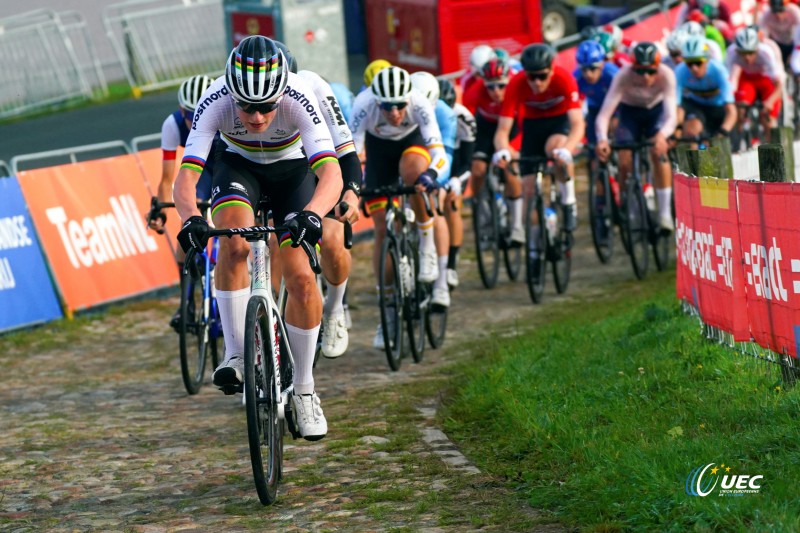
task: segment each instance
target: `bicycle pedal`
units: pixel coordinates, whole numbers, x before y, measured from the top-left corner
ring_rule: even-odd
[[[237,393],[243,393],[243,384],[237,384],[239,385],[231,384],[227,384],[217,387],[226,395],[233,395]]]

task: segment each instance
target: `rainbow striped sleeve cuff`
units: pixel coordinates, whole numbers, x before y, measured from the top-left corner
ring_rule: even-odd
[[[181,169],[185,168],[202,174],[206,161],[200,157],[192,156],[184,156],[181,163]]]
[[[336,153],[331,151],[322,151],[324,152],[319,152],[309,157],[309,162],[312,170],[316,170],[320,166],[325,163],[330,162],[337,162]]]
[[[252,211],[252,205],[247,197],[239,195],[227,195],[215,199],[212,205],[212,217],[220,209],[231,206],[241,206],[250,208]]]
[[[351,152],[355,152],[355,146],[353,141],[349,141],[344,143],[343,143],[336,147],[336,152],[338,158],[345,154]]]

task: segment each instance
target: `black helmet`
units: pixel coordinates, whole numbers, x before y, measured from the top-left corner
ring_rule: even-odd
[[[443,79],[439,78],[440,97],[448,106],[452,108],[456,101],[456,95],[455,88],[453,84],[450,80],[445,78]]]
[[[244,38],[231,52],[226,67],[225,79],[226,85],[235,100],[253,104],[275,103],[283,93],[288,81],[288,66],[286,58],[274,41],[264,36],[255,35]]]
[[[522,66],[525,71],[540,71],[550,68],[556,55],[554,48],[548,44],[542,43],[531,44],[524,48],[521,54],[520,59]]]
[[[298,70],[297,62],[294,56],[290,51],[286,45],[280,41],[274,41],[277,46],[283,53],[287,61],[289,71],[296,74]]]
[[[581,41],[590,40],[595,40],[600,32],[598,28],[594,26],[589,25],[582,28],[580,32]]]
[[[647,67],[658,67],[660,63],[660,53],[657,47],[653,42],[638,42],[633,50],[634,66]]]

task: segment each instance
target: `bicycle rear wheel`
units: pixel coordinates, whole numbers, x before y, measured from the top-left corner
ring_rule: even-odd
[[[551,256],[552,269],[556,290],[558,294],[563,294],[567,289],[570,281],[573,238],[572,233],[560,228],[557,235],[553,241],[553,250]]]
[[[442,346],[446,335],[447,320],[449,307],[435,306],[431,305],[425,315],[425,328],[428,340],[432,348],[436,349]]]
[[[178,332],[179,336],[179,347],[182,379],[188,393],[192,395],[198,393],[203,382],[206,363],[209,352],[213,350],[213,355],[216,355],[217,339],[210,336],[210,330],[209,317],[204,314],[203,292],[206,281],[205,273],[196,281],[192,280],[190,275],[182,272],[180,281],[181,291],[180,316]],[[205,261],[201,256],[197,261]]]
[[[494,197],[494,193],[487,184],[474,195],[472,201],[472,217],[476,248],[476,253],[480,277],[485,288],[490,289],[496,285],[499,271],[499,251],[500,233],[498,207]]]
[[[275,501],[282,470],[284,422],[278,411],[280,392],[277,388],[274,362],[276,357],[280,358],[281,354],[274,353],[275,345],[270,339],[269,312],[275,325],[281,318],[275,311],[269,309],[264,298],[254,297],[248,301],[245,328],[244,376],[244,388],[250,455],[255,485],[261,504],[268,505]]]
[[[522,246],[506,246],[503,250],[504,261],[507,274],[510,280],[514,281],[518,279],[522,264]]]
[[[543,295],[546,271],[546,255],[548,238],[544,215],[543,197],[537,194],[531,197],[526,203],[525,228],[525,235],[526,279],[530,295],[533,303],[540,303]]]
[[[630,176],[626,183],[626,204],[624,208],[625,220],[625,229],[630,248],[629,254],[636,277],[641,280],[645,278],[648,270],[649,250],[649,239],[647,218],[648,214],[644,196],[638,181]]]
[[[387,234],[383,242],[380,259],[379,270],[382,274],[379,278],[379,305],[384,344],[384,348],[390,368],[395,371],[400,369],[403,350],[404,332],[403,326],[404,318],[403,313],[404,307],[399,257],[395,239]]]
[[[404,314],[409,342],[409,347],[414,361],[418,363],[422,360],[425,347],[425,325],[426,317],[430,303],[431,284],[419,282],[417,278],[418,270],[418,256],[411,244],[404,240],[401,245],[402,258],[406,258],[412,275],[404,277]]]
[[[610,184],[607,169],[599,168],[590,180],[589,189],[589,201],[590,221],[593,244],[597,255],[600,262],[605,264],[609,262],[613,256],[614,248],[614,229],[612,213],[613,194],[610,189]],[[599,195],[599,189],[602,189],[603,193]]]

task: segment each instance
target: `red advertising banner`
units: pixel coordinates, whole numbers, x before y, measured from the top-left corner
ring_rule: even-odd
[[[794,184],[780,183],[738,182],[739,222],[747,298],[747,310],[751,333],[757,343],[775,352],[797,357],[797,345],[800,338],[800,229],[795,223],[800,212],[800,191]]]
[[[677,263],[678,275],[677,288],[679,296],[693,303],[699,311],[705,323],[731,333],[736,341],[747,341],[751,339],[749,327],[739,237],[735,182],[710,178],[688,178],[681,173],[675,176],[677,222],[676,227]]]
[[[70,310],[82,309],[178,283],[177,269],[166,240],[146,230],[143,215],[149,208],[150,196],[134,155],[111,158],[20,172],[18,178],[35,226],[62,297]]]

